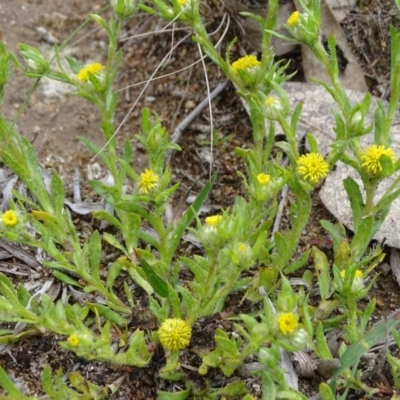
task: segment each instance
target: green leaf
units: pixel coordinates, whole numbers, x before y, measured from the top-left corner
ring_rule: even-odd
[[[65,57],[65,58],[74,74],[78,74],[82,68],[82,66],[74,59],[70,57],[66,56]]]
[[[98,210],[100,211],[95,211],[91,213],[93,217],[97,219],[102,221],[104,220],[108,222],[114,226],[116,228],[121,231],[122,231],[122,226],[120,222],[111,214],[106,211],[102,210]]]
[[[306,135],[308,143],[309,143],[310,151],[310,152],[315,153],[319,153],[318,150],[318,145],[316,140],[312,134],[311,133],[307,133]]]
[[[374,218],[371,214],[361,219],[360,224],[359,222],[358,230],[353,239],[351,243],[352,257],[354,261],[358,261],[364,254],[366,249],[369,244],[370,240],[372,239],[374,223]]]
[[[89,259],[90,271],[91,275],[96,281],[100,281],[100,276],[99,272],[100,268],[101,254],[102,247],[101,246],[101,241],[99,231],[95,230],[90,237],[88,245]]]
[[[314,266],[317,274],[321,298],[323,300],[327,300],[330,296],[331,292],[330,287],[331,279],[329,269],[329,263],[327,258],[325,254],[313,245],[312,250],[314,262]]]
[[[346,234],[344,226],[342,224],[338,224],[334,225],[330,222],[326,220],[321,220],[320,222],[322,226],[330,235],[332,239],[334,251],[336,254],[337,248],[342,241],[346,239]]]
[[[247,393],[246,384],[247,383],[240,381],[236,380],[234,381],[229,383],[218,391],[218,395],[225,395],[229,397],[237,397],[243,395]]]
[[[190,388],[187,389],[182,391],[171,393],[173,392],[170,392],[158,391],[157,400],[184,400],[188,398],[191,392]]]
[[[169,250],[170,254],[174,254],[177,247],[182,237],[185,230],[193,221],[200,210],[209,193],[215,182],[217,176],[217,172],[215,172],[196,198],[189,209],[184,213],[177,225],[173,233],[170,243],[171,244]]]
[[[138,197],[133,197],[131,200],[127,201],[123,201],[116,203],[116,207],[120,209],[140,216],[147,220],[151,219],[150,218],[150,215],[148,210],[147,210],[139,204],[139,200]]]
[[[132,294],[132,293],[127,282],[125,280],[123,284],[124,286],[124,291],[127,298],[129,304],[131,308],[134,308],[135,306],[134,300]]]
[[[348,177],[343,181],[344,187],[347,193],[350,203],[352,211],[353,223],[355,235],[358,232],[363,215],[364,209],[364,204],[359,186],[352,177]]]
[[[21,392],[16,388],[14,384],[8,376],[4,369],[0,366],[0,386],[10,395],[11,395],[13,400],[23,400],[34,399],[34,397],[27,397]]]
[[[164,298],[168,297],[169,291],[167,282],[157,275],[152,269],[149,265],[144,259],[145,258],[140,258],[140,264],[143,269],[145,272],[149,282],[153,288],[160,296]]]
[[[357,365],[362,355],[366,353],[370,348],[380,342],[385,340],[387,333],[396,327],[400,322],[398,319],[394,318],[380,322],[367,333],[364,338],[354,343],[347,348],[340,359],[340,365],[333,374],[329,387],[333,390],[335,390],[336,380],[341,373],[347,369]]]
[[[96,311],[107,320],[120,326],[127,325],[129,321],[122,317],[117,313],[109,308],[109,307],[96,303],[87,303],[87,305],[91,311]]]
[[[50,186],[50,189],[52,200],[56,214],[61,215],[64,205],[64,185],[62,180],[58,174],[53,170],[52,175]]]
[[[68,275],[58,270],[54,270],[53,273],[54,277],[62,282],[67,283],[65,284],[76,286],[80,288],[83,288],[83,286],[81,285],[74,279]]]
[[[311,251],[312,250],[308,250],[303,253],[293,262],[287,265],[283,270],[285,274],[289,274],[294,272],[303,267],[307,262],[309,258]]]
[[[125,248],[115,236],[109,233],[105,232],[103,234],[103,239],[108,243],[114,247],[120,250],[127,256],[128,256],[127,252]]]
[[[389,363],[394,382],[394,386],[397,392],[400,388],[400,360],[394,357],[388,352],[387,352],[386,356]]]
[[[52,398],[56,399],[57,397],[57,393],[54,388],[53,384],[52,375],[52,371],[49,365],[46,365],[43,370],[41,377],[41,381],[42,387],[44,392]]]
[[[326,341],[325,335],[323,330],[323,326],[321,322],[319,322],[317,326],[316,333],[316,341],[317,353],[319,358],[322,359],[332,360],[333,358]]]
[[[263,400],[276,400],[276,387],[268,372],[264,371],[262,373],[262,388]]]
[[[78,139],[84,143],[85,143],[87,147],[103,161],[109,170],[111,167],[109,157],[108,157],[106,152],[102,151],[100,147],[98,146],[88,138],[82,136],[78,136]]]
[[[330,387],[326,383],[322,382],[319,386],[319,393],[321,397],[322,400],[336,400],[334,393]]]

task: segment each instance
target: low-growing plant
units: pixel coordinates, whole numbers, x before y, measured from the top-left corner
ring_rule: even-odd
[[[352,387],[372,395],[377,390],[368,388],[362,380],[358,367],[361,357],[398,324],[395,318],[375,327],[370,324],[375,302],[362,309],[358,302],[366,297],[377,278],[372,272],[385,257],[380,246],[370,250],[369,245],[387,215],[391,204],[400,194],[398,176],[378,201],[374,200],[378,184],[400,170],[400,161],[392,151],[390,130],[400,98],[400,33],[392,28],[391,96],[388,109],[379,100],[372,124],[368,125],[371,97],[368,93],[360,103],[353,104],[340,83],[334,37],[329,37],[327,50],[323,45],[320,32],[321,14],[319,0],[299,0],[301,7],[287,21],[287,38],[275,32],[279,0],[270,0],[267,18],[245,13],[260,24],[263,32],[261,56],[247,55],[233,62],[229,59],[233,42],[223,58],[209,37],[202,19],[199,0],[153,0],[146,3],[129,0],[111,0],[112,15],[106,20],[100,13],[90,16],[106,33],[109,41],[107,62],[83,66],[76,60],[65,56],[69,69],[65,68],[60,49],[55,47],[55,64],[33,47],[21,43],[22,63],[0,43],[0,94],[2,100],[12,68],[16,66],[33,79],[49,78],[72,85],[75,94],[93,104],[100,112],[105,144],[102,149],[86,137],[80,138],[113,176],[111,184],[91,179],[90,186],[110,207],[92,213],[93,217],[112,226],[108,231],[95,231],[84,240],[66,206],[64,183],[54,169],[49,182],[45,179],[32,144],[0,116],[1,161],[18,176],[28,191],[14,191],[7,210],[1,214],[0,237],[30,247],[43,250],[43,265],[51,270],[56,279],[94,297],[84,305],[62,298],[54,302],[44,291],[34,295],[21,284],[16,286],[5,274],[0,273],[0,318],[2,322],[24,324],[23,330],[5,329],[1,331],[0,342],[8,343],[35,332],[63,335],[60,346],[86,359],[145,368],[154,353],[148,341],[160,342],[166,353],[166,364],[159,374],[162,379],[184,382],[185,389],[178,393],[159,392],[160,399],[252,397],[243,381],[235,380],[221,389],[199,389],[181,372],[180,352],[189,347],[195,321],[223,311],[227,297],[236,292],[255,303],[259,301],[263,308],[252,315],[243,314],[234,317],[234,334],[217,328],[214,349],[200,355],[202,360],[198,373],[206,377],[210,368],[218,368],[229,378],[250,356],[258,360],[263,399],[306,399],[305,395],[286,381],[280,362],[284,351],[292,353],[307,349],[319,360],[332,360],[334,356],[328,344],[327,333],[334,328],[342,328],[339,366],[332,372],[330,381],[321,383],[320,395],[323,400],[345,398]],[[215,182],[216,172],[179,219],[171,221],[165,217],[170,200],[179,184],[172,184],[172,171],[165,161],[169,151],[181,149],[170,138],[158,117],[145,108],[142,113],[142,131],[136,137],[148,156],[148,168],[139,172],[133,165],[133,146],[127,139],[121,152],[117,147],[115,117],[118,92],[115,85],[122,55],[117,43],[123,22],[139,11],[158,16],[169,23],[182,23],[193,31],[192,39],[237,88],[237,93],[249,106],[254,145],[250,149],[236,148],[236,154],[245,162],[245,173],[237,173],[246,193],[220,214],[200,219],[199,212]],[[307,45],[328,72],[331,82],[320,82],[337,104],[335,135],[327,155],[319,154],[317,139],[307,133],[308,153],[300,154],[296,133],[302,107],[300,103],[292,111],[282,83],[287,80],[286,65],[275,61],[270,41],[273,35]],[[312,206],[311,195],[339,160],[358,172],[362,185],[349,177],[343,181],[351,206],[354,234],[349,243],[343,225],[320,221],[332,238],[334,254],[331,261],[318,247],[304,252],[299,251],[300,237],[309,220]],[[42,377],[43,390],[49,398],[100,399],[118,390],[84,383],[80,375],[70,372],[69,380],[73,389],[65,384],[59,370],[53,382],[50,369],[46,367]],[[115,293],[115,281],[124,274],[147,294],[151,312],[160,325],[154,333],[128,329],[129,318],[136,303],[128,282],[124,281],[124,299]],[[277,196],[286,184],[296,200],[290,208],[290,223],[283,232],[273,232],[273,222],[278,210]],[[307,289],[293,286],[289,279],[290,273],[303,270],[302,281],[319,290],[318,305],[311,306]],[[178,251],[186,231],[193,233],[202,245],[203,253],[180,255]],[[13,399],[33,398],[21,393],[1,369],[0,384]],[[106,246],[112,246],[121,255],[104,270],[102,256]],[[398,387],[398,360],[388,355]],[[361,137],[373,134],[374,144],[364,149]],[[284,131],[285,140],[276,141],[275,132],[277,125]],[[193,276],[188,280],[180,273],[186,267]],[[118,351],[114,350],[114,332],[119,338]],[[316,274],[305,268],[311,259]],[[283,153],[289,162],[282,163]]]

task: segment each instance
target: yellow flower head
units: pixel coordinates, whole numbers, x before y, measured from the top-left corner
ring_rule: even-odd
[[[298,11],[296,11],[292,13],[288,19],[287,22],[288,25],[293,28],[294,27],[298,25],[300,21],[300,15]]]
[[[76,79],[81,82],[85,82],[89,80],[89,72],[94,75],[98,75],[105,68],[102,64],[98,63],[92,63],[87,65],[79,71],[77,75],[76,74]]]
[[[262,173],[261,173],[257,175],[257,179],[260,184],[260,185],[264,186],[268,184],[270,181],[270,175]]]
[[[325,178],[329,171],[329,165],[325,162],[323,157],[317,153],[310,153],[301,156],[297,161],[298,168],[297,169],[299,174],[305,179],[312,183],[317,183],[321,179]]]
[[[159,339],[163,347],[168,350],[179,350],[183,349],[189,345],[191,337],[191,329],[190,325],[183,320],[178,318],[173,318],[171,319],[166,319],[162,324],[158,331]]]
[[[269,96],[265,101],[265,105],[267,105],[268,106],[273,105],[275,100],[273,96]]]
[[[212,216],[206,217],[205,222],[207,226],[211,227],[215,227],[219,224],[222,219],[222,216],[220,215],[216,215]]]
[[[279,317],[278,318],[278,327],[282,334],[286,335],[290,334],[294,332],[298,326],[298,319],[293,313],[289,312],[290,313],[281,313]]]
[[[258,67],[262,64],[258,61],[256,56],[254,55],[247,55],[243,57],[232,63],[232,67],[235,73],[236,73],[240,70],[250,69],[251,68]]]
[[[356,270],[355,273],[354,277],[355,279],[358,278],[362,278],[363,276],[363,274],[361,270]],[[342,270],[340,271],[340,275],[343,279],[344,278],[346,274],[346,270]]]
[[[5,226],[13,226],[17,224],[18,220],[17,214],[12,210],[9,210],[3,214],[2,219],[3,222]]]
[[[365,149],[362,153],[360,158],[362,162],[361,166],[366,169],[369,173],[376,174],[382,171],[382,167],[380,163],[380,158],[383,154],[391,158],[394,163],[395,161],[395,156],[393,150],[390,148],[386,148],[382,145],[372,145]]]
[[[185,6],[188,2],[188,0],[177,0],[178,4],[182,6]]]
[[[145,171],[141,173],[139,181],[140,191],[143,194],[147,194],[150,190],[154,189],[160,177],[151,170],[145,169]]]
[[[248,249],[248,247],[245,243],[241,243],[237,245],[237,248],[239,252],[243,253],[247,251]]]
[[[79,345],[79,339],[77,335],[75,334],[73,334],[69,336],[68,341],[71,346],[75,347]]]

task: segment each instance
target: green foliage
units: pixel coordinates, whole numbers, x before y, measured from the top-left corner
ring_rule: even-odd
[[[59,48],[54,46],[56,66],[37,49],[24,43],[19,45],[24,65],[0,43],[0,105],[13,65],[27,76],[38,80],[43,76],[72,85],[77,95],[92,103],[100,112],[105,144],[102,148],[83,136],[79,139],[105,164],[114,181],[109,185],[93,179],[90,186],[109,207],[95,212],[91,216],[112,225],[107,232],[95,230],[83,238],[69,211],[64,207],[65,187],[61,177],[54,170],[47,185],[33,145],[0,116],[1,161],[26,185],[29,195],[15,192],[10,207],[13,218],[9,223],[4,212],[0,217],[0,237],[45,252],[44,266],[53,270],[54,278],[83,292],[96,294],[86,305],[53,299],[43,291],[33,294],[21,284],[16,286],[5,274],[0,273],[0,319],[5,322],[27,324],[20,333],[9,329],[0,330],[0,343],[10,343],[27,334],[49,332],[67,337],[59,345],[85,359],[139,367],[147,366],[153,354],[148,340],[159,341],[158,333],[131,329],[130,323],[136,300],[131,288],[133,283],[143,290],[149,301],[149,310],[160,324],[169,319],[183,319],[191,326],[200,318],[223,312],[227,297],[237,293],[254,302],[263,300],[263,309],[256,315],[235,316],[234,331],[229,334],[219,328],[215,334],[215,347],[200,354],[202,361],[198,371],[206,377],[210,368],[219,368],[228,378],[250,357],[256,357],[261,367],[256,373],[260,377],[264,399],[305,399],[304,395],[287,384],[280,362],[285,351],[294,352],[308,346],[319,360],[332,360],[326,333],[331,328],[343,328],[340,363],[329,384],[321,382],[320,395],[323,400],[333,400],[342,378],[347,379],[342,399],[351,387],[367,390],[357,374],[360,357],[397,325],[395,318],[371,328],[370,320],[375,308],[373,300],[363,310],[358,304],[368,293],[377,278],[371,273],[384,257],[380,247],[368,252],[368,246],[389,212],[390,205],[400,195],[399,176],[377,202],[375,196],[378,184],[400,170],[400,161],[391,156],[390,130],[400,98],[400,34],[392,26],[391,95],[388,110],[378,101],[373,124],[367,122],[372,100],[369,94],[353,105],[340,83],[335,38],[328,38],[328,50],[323,46],[320,33],[321,13],[319,0],[299,1],[302,11],[285,25],[293,40],[307,45],[327,71],[331,82],[320,82],[337,103],[339,111],[334,111],[336,136],[325,159],[318,152],[318,144],[311,132],[306,134],[311,153],[322,159],[311,165],[300,156],[296,135],[302,109],[301,103],[291,112],[288,95],[283,88],[288,64],[274,61],[271,42],[276,27],[279,0],[270,0],[268,17],[247,13],[262,29],[262,54],[260,60],[248,56],[230,64],[231,43],[225,59],[212,43],[203,24],[199,0],[187,2],[157,0],[146,6],[131,0],[110,0],[112,11],[108,17],[92,14],[91,18],[108,36],[108,57],[105,64],[82,65],[71,57],[65,57],[69,70],[64,70]],[[142,112],[142,132],[136,136],[148,156],[148,169],[139,172],[132,163],[136,155],[128,139],[118,152],[114,120],[119,93],[114,86],[122,57],[118,44],[122,23],[140,10],[190,28],[201,49],[236,86],[237,92],[249,105],[254,146],[234,150],[245,163],[245,174],[238,173],[246,193],[220,214],[203,219],[198,216],[217,180],[217,171],[212,174],[193,202],[178,220],[170,221],[164,216],[180,183],[172,184],[173,171],[165,164],[170,151],[180,151],[157,116],[145,108]],[[301,236],[310,218],[313,189],[340,160],[358,172],[361,184],[348,176],[343,182],[351,207],[354,236],[349,243],[343,225],[320,221],[333,240],[333,261],[317,247],[304,251],[299,247]],[[158,399],[219,398],[251,397],[242,381],[234,380],[221,389],[197,388],[180,369],[179,352],[166,349],[166,364],[159,373],[160,378],[176,381],[184,380],[184,389],[178,392],[159,392]],[[68,385],[63,381],[61,369],[54,378],[48,366],[42,373],[42,387],[48,398],[104,399],[118,389],[118,384],[103,389],[71,371]],[[278,209],[276,198],[286,184],[294,198],[284,231],[271,231]],[[196,235],[204,250],[201,254],[183,254],[178,250],[187,231]],[[18,390],[4,371],[0,368],[0,384],[7,394],[0,398],[31,399]],[[288,275],[307,266],[311,254],[314,270],[303,272],[304,287],[294,288]],[[400,386],[399,361],[388,354],[396,388]],[[375,149],[361,149],[360,137],[373,134]],[[104,256],[109,245],[122,255],[108,265]],[[319,289],[318,304],[311,307],[307,290]],[[276,143],[275,134],[277,127],[285,134],[285,140]],[[117,283],[122,281],[124,298],[118,298]],[[212,131],[214,144],[219,145],[229,138],[221,140]],[[193,275],[191,279],[180,273],[184,266]],[[123,349],[115,352],[115,336]],[[133,191],[126,194],[125,185],[128,181]],[[281,162],[282,154],[288,158],[288,165]],[[398,346],[400,337],[393,333]]]

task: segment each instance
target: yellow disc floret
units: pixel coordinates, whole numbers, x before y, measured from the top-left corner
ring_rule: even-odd
[[[154,189],[160,177],[151,170],[145,169],[145,171],[141,173],[139,181],[140,191],[143,194],[147,194],[150,190]]]
[[[17,214],[12,210],[9,210],[5,212],[2,217],[2,220],[5,226],[13,226],[17,224],[18,220]]]
[[[258,61],[256,56],[254,55],[247,55],[243,57],[232,63],[232,67],[233,69],[236,73],[240,70],[250,69],[255,67],[259,67],[261,65],[260,61]]]
[[[273,96],[269,96],[265,101],[265,105],[267,105],[268,106],[273,105],[275,100]]]
[[[75,334],[73,334],[69,336],[68,341],[71,346],[75,347],[79,345],[79,339],[77,335]]]
[[[213,215],[215,216],[210,216],[205,219],[205,221],[206,225],[211,227],[215,227],[219,224],[222,219],[222,216],[220,215]]]
[[[98,75],[103,71],[105,67],[102,64],[98,63],[92,63],[87,65],[79,71],[77,75],[76,74],[76,79],[81,82],[85,82],[89,80],[89,72],[94,75]]]
[[[390,148],[386,148],[382,145],[371,145],[362,152],[360,158],[362,162],[361,166],[366,169],[369,173],[376,174],[382,171],[382,167],[380,162],[380,158],[383,154],[391,158],[394,163],[395,161],[395,156],[393,150]]]
[[[327,176],[329,169],[329,165],[325,162],[323,157],[317,153],[309,153],[305,155],[302,155],[297,161],[298,169],[297,167],[298,172],[303,178],[312,183],[316,183]]]
[[[289,312],[287,313],[281,313],[279,317],[278,318],[278,326],[281,333],[285,335],[288,335],[294,332],[298,326],[298,319],[293,313]]]
[[[183,320],[178,318],[173,318],[171,319],[166,319],[162,324],[158,331],[159,339],[162,345],[165,349],[174,351],[184,349],[189,345],[191,337],[191,328],[189,324]]]
[[[264,186],[268,184],[270,181],[270,175],[262,173],[261,173],[257,175],[257,179],[260,184],[260,185]]]
[[[292,13],[288,19],[287,22],[288,25],[293,28],[294,27],[298,25],[300,20],[300,15],[298,11],[296,11]]]

